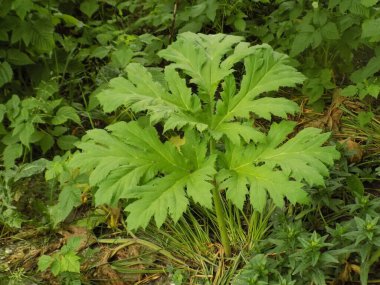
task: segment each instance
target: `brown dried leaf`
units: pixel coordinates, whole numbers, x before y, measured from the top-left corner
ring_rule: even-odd
[[[335,108],[333,109],[332,109],[328,117],[328,121],[327,125],[330,130],[337,131],[339,130],[340,121],[343,113],[339,108]]]
[[[352,101],[346,100],[344,103],[345,106],[352,111],[357,112],[358,112],[364,109],[365,107],[365,106],[362,102],[358,101]]]
[[[37,256],[39,256],[41,252],[41,249],[33,249],[29,251],[28,254],[25,255],[25,259],[24,261],[23,268],[27,271],[32,270],[36,265],[36,260]]]
[[[305,124],[305,127],[311,127],[324,129],[326,124],[325,119],[323,116],[322,118],[320,118],[310,121]]]
[[[111,265],[107,263],[97,268],[95,276],[101,280],[105,280],[103,281],[99,281],[99,284],[110,285],[123,285],[125,284],[118,274],[114,269],[112,269]]]
[[[114,256],[118,259],[125,259],[133,257],[136,257],[140,255],[142,250],[141,251],[141,246],[137,244],[132,244],[134,245],[130,245],[127,247],[117,251],[113,250],[113,252]]]
[[[111,228],[117,228],[118,226],[121,213],[120,208],[116,207],[112,207],[114,208],[109,208],[109,213],[110,213],[108,222],[108,226]]]
[[[310,113],[318,116],[314,119],[312,119],[305,123],[305,127],[312,127],[324,129],[332,130],[336,132],[339,131],[340,122],[343,113],[340,107],[346,99],[345,97],[341,96],[339,90],[335,90],[333,95],[333,99],[330,105],[326,111],[322,114],[317,114],[312,111],[308,109],[304,109],[304,114]]]
[[[104,284],[104,285],[108,284],[113,285],[123,285],[125,284],[122,280],[118,274],[111,266],[108,262],[109,257],[110,258],[112,251],[110,248],[106,247],[102,247],[100,252],[98,253],[99,259],[96,270],[94,274],[94,276],[98,279],[103,280],[105,281],[99,281],[99,284]]]
[[[327,126],[329,130],[337,131],[339,130],[340,122],[343,113],[340,107],[342,103],[346,101],[346,98],[340,95],[340,89],[336,89],[333,94],[333,99],[330,106],[327,111],[324,117],[325,118],[326,126]]]
[[[358,274],[360,274],[361,269],[359,265],[353,264],[351,264],[350,267],[350,269],[354,272]]]
[[[351,263],[350,265],[347,261],[344,268],[344,270],[340,273],[339,278],[339,280],[343,282],[343,283],[349,281],[351,278]]]
[[[354,141],[350,138],[346,139],[346,140],[339,142],[342,143],[345,149],[349,154],[349,158],[348,158],[351,163],[356,163],[361,161],[363,157],[364,152],[360,144]]]

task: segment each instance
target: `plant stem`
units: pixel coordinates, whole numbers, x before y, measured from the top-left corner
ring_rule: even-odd
[[[215,206],[215,211],[217,219],[217,222],[220,234],[221,242],[224,249],[224,253],[226,257],[230,257],[231,255],[231,250],[230,241],[228,237],[227,229],[225,219],[225,209],[224,209],[222,200],[220,195],[219,190],[218,184],[214,180],[214,187],[212,190],[214,206]],[[210,154],[214,154],[215,152],[215,140],[211,138],[210,137],[209,146]]]
[[[231,255],[231,249],[230,242],[228,237],[226,225],[225,220],[225,215],[223,206],[219,191],[217,185],[215,185],[215,186],[212,191],[213,191],[213,198],[215,207],[215,211],[217,219],[217,222],[219,229],[221,240],[222,246],[223,244],[224,252],[226,257],[230,257]]]
[[[377,250],[376,250],[374,254],[373,254],[369,260],[369,266],[373,265],[380,257],[380,249],[379,249]]]

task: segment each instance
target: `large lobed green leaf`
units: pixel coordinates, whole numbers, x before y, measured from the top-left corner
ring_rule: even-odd
[[[301,131],[294,137],[287,140],[288,135],[292,132],[295,125],[293,122],[284,121],[278,124],[274,123],[265,139],[258,144],[245,147],[234,145],[230,145],[223,157],[224,168],[220,172],[218,177],[222,188],[227,189],[227,196],[237,207],[242,208],[247,194],[250,193],[251,204],[262,213],[266,204],[268,194],[276,205],[282,207],[285,196],[293,203],[307,203],[307,195],[302,189],[305,184],[312,185],[324,185],[323,177],[328,175],[327,165],[332,165],[334,159],[339,158],[339,153],[333,146],[323,146],[329,136],[328,132],[321,135],[321,129],[308,128]]]
[[[190,131],[185,135],[188,140],[198,144],[196,151],[189,145],[183,148],[183,152],[189,155],[189,160],[171,143],[161,143],[155,129],[150,126],[143,126],[136,122],[120,122],[110,126],[105,130],[95,130],[89,131],[84,139],[76,146],[83,151],[76,154],[70,163],[71,167],[80,169],[85,172],[91,172],[89,177],[90,185],[98,187],[95,197],[95,204],[115,204],[122,198],[137,199],[125,209],[130,212],[128,219],[131,228],[136,228],[140,226],[146,226],[150,219],[154,217],[158,226],[162,224],[167,215],[171,216],[176,222],[186,209],[189,197],[203,206],[211,208],[211,192],[212,186],[210,182],[215,172],[215,157],[206,157],[205,144],[197,140],[194,133]]]
[[[169,216],[175,222],[181,217],[192,201],[206,208],[212,208],[211,190],[219,183],[219,189],[226,190],[226,197],[242,210],[249,194],[251,205],[262,212],[269,195],[276,205],[283,206],[285,196],[292,203],[307,203],[307,195],[302,189],[304,185],[323,185],[323,177],[328,175],[327,165],[331,165],[338,154],[333,147],[323,146],[329,135],[320,133],[318,129],[305,129],[289,140],[295,124],[287,121],[272,125],[267,135],[255,128],[251,114],[269,120],[274,116],[284,118],[298,111],[298,104],[286,99],[263,96],[282,87],[293,87],[304,80],[304,76],[289,65],[287,56],[274,51],[267,45],[251,46],[239,37],[220,34],[208,35],[185,33],[166,49],[158,54],[171,63],[164,68],[163,81],[155,81],[151,73],[140,64],[132,63],[126,67],[126,76],[113,79],[107,88],[98,94],[98,99],[106,112],[112,112],[119,108],[127,108],[150,119],[133,122],[120,122],[109,126],[104,130],[90,130],[77,146],[80,150],[72,159],[71,166],[89,174],[90,185],[96,188],[95,204],[117,204],[120,199],[127,199],[127,221],[131,230],[147,226],[152,218],[160,227]],[[236,81],[233,69],[236,63],[243,60],[245,72],[240,83]],[[174,140],[169,138],[174,133]]]
[[[240,37],[222,35],[222,34],[207,36],[200,34],[185,33],[178,36],[178,40],[166,49],[161,51],[159,55],[174,62],[165,68],[164,75],[167,85],[154,81],[152,76],[146,68],[136,63],[129,64],[126,69],[128,79],[121,77],[111,80],[109,87],[101,92],[97,96],[105,111],[110,113],[120,107],[127,107],[136,112],[148,111],[151,123],[164,122],[164,130],[180,129],[188,125],[200,131],[208,130],[216,139],[224,135],[237,141],[237,137],[242,137],[245,141],[256,140],[259,135],[254,129],[248,130],[245,124],[231,123],[236,117],[247,118],[251,112],[261,117],[269,120],[273,115],[284,118],[289,114],[294,114],[299,109],[297,104],[284,98],[258,97],[266,92],[276,91],[281,87],[292,87],[306,78],[287,63],[288,56],[273,51],[269,45],[263,45],[251,47],[246,43],[242,42]],[[244,58],[245,73],[237,93],[232,69],[235,64]],[[181,78],[176,69],[180,70],[191,77],[191,81],[197,84],[199,93],[194,95],[191,89],[187,87],[185,79]],[[215,92],[220,83],[224,87],[220,99],[216,98]],[[215,117],[212,109],[214,103],[216,104]]]

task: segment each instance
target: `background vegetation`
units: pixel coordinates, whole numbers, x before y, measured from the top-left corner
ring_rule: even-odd
[[[376,0],[344,0],[314,1],[290,0],[209,0],[205,1],[107,0],[0,0],[0,150],[2,157],[0,176],[0,283],[9,284],[337,284],[379,283],[380,213],[380,117],[379,113],[380,73],[380,3]],[[264,134],[279,133],[285,125],[280,118],[293,121],[294,130],[283,134],[283,139],[296,137],[311,126],[332,134],[319,142],[330,172],[324,183],[311,183],[315,175],[286,178],[287,183],[301,179],[309,203],[296,203],[284,192],[288,199],[282,206],[272,195],[259,205],[238,200],[229,190],[214,194],[215,209],[187,189],[191,206],[183,210],[176,220],[155,218],[163,223],[159,229],[154,222],[130,220],[139,195],[113,200],[98,189],[110,189],[113,179],[101,163],[86,155],[86,148],[91,142],[85,134],[90,130],[102,129],[119,122],[144,129],[134,146],[141,146],[143,139],[153,133],[158,145],[165,143],[169,155],[173,150],[182,150],[181,155],[193,157],[185,142],[191,141],[200,148],[206,138],[205,153],[223,157],[228,165],[228,147],[247,138],[238,152],[243,160],[249,145],[259,146],[252,133],[229,135],[225,133],[193,138],[180,122],[163,132],[166,113],[157,118],[153,129],[146,119],[158,110],[169,112],[166,106],[150,100],[145,106],[126,102],[118,105],[112,97],[124,92],[115,84],[123,78],[125,87],[135,74],[166,86],[175,75],[162,76],[162,71],[171,65],[180,70],[185,91],[188,87],[202,99],[200,110],[193,101],[194,113],[207,112],[209,105],[204,96],[200,81],[172,55],[183,32],[240,36],[252,45],[269,44],[274,51],[291,56],[282,63],[287,72],[269,82],[276,85],[262,90],[265,97],[280,103],[276,109],[270,105],[271,112],[257,111],[240,117],[234,122],[242,126],[249,123]],[[238,91],[244,84],[244,75],[251,65],[238,63],[233,67]],[[216,87],[213,98],[227,105],[226,93]],[[156,174],[160,178],[176,172],[161,166]],[[240,53],[231,44],[222,54]],[[219,197],[223,218],[218,215],[215,197]],[[233,85],[230,77],[222,77],[224,87]],[[195,45],[188,39],[179,51]],[[218,181],[228,189],[232,183],[223,183],[228,175]],[[207,182],[211,172],[207,169],[202,177]],[[201,49],[192,62],[201,61]],[[318,134],[308,133],[309,138],[317,140]],[[266,61],[273,52],[267,46]],[[272,189],[286,189],[279,183]],[[105,130],[95,141],[106,137]],[[295,102],[301,107],[301,112],[296,112]],[[99,172],[89,176],[99,164]],[[118,133],[116,128],[110,129],[113,135]],[[200,130],[199,117],[195,129]],[[111,148],[111,139],[104,145]],[[218,171],[227,168],[218,164]]]

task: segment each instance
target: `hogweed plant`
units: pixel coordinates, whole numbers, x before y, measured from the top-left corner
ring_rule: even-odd
[[[226,226],[225,200],[242,210],[247,198],[255,210],[263,212],[269,197],[277,207],[283,207],[285,198],[291,203],[307,203],[308,197],[303,189],[303,185],[323,185],[328,168],[340,156],[333,146],[323,146],[330,135],[315,128],[306,128],[290,138],[296,122],[286,121],[287,115],[298,112],[298,105],[288,99],[271,97],[269,92],[276,91],[281,87],[292,87],[304,81],[305,77],[288,64],[288,56],[274,51],[267,44],[251,46],[240,37],[222,34],[210,35],[187,33],[179,34],[177,40],[167,48],[159,52],[159,56],[169,62],[162,74],[153,76],[148,69],[137,63],[131,63],[126,68],[126,77],[114,78],[97,97],[105,112],[112,112],[120,108],[127,108],[136,113],[137,120],[128,122],[121,121],[102,129],[89,130],[77,147],[81,150],[74,154],[69,166],[89,174],[89,184],[96,189],[95,204],[117,205],[121,199],[126,202],[127,224],[130,229],[146,228],[153,218],[158,228],[169,218],[174,222],[178,221],[187,209],[196,203],[215,212],[225,255],[231,257],[231,247]],[[255,117],[271,120],[272,116],[283,118],[281,122],[272,124],[267,133],[260,131],[254,124]],[[245,74],[238,76],[233,68],[243,60]]]

